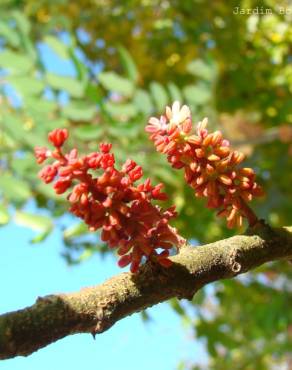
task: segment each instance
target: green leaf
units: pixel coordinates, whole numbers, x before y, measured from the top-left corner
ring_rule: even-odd
[[[29,187],[26,182],[23,181],[14,177],[11,174],[5,173],[0,175],[0,193],[1,193],[6,197],[12,201],[19,202],[23,202],[27,200],[31,195],[31,193]]]
[[[121,45],[117,47],[117,50],[121,59],[121,61],[129,79],[135,83],[137,83],[139,78],[139,73],[136,65],[132,57],[126,48],[125,48]]]
[[[152,319],[148,312],[146,311],[148,310],[142,310],[140,314],[141,314],[141,318],[144,323],[150,323],[148,322],[152,321]]]
[[[0,157],[2,154],[6,155],[8,150],[14,149],[12,150],[16,149],[17,145],[16,141],[12,139],[12,137],[3,130],[0,130]],[[0,122],[1,124],[1,120]]]
[[[211,81],[216,75],[216,66],[214,62],[210,63],[208,63],[200,59],[196,59],[188,64],[187,67],[187,71],[192,74],[202,79],[207,81]]]
[[[4,114],[3,116],[2,125],[5,130],[11,137],[17,141],[22,142],[23,137],[24,139],[25,132],[23,127],[23,123],[19,116],[15,114]]]
[[[140,89],[136,90],[136,91],[134,95],[133,102],[139,111],[145,114],[145,115],[149,115],[153,110],[153,104],[149,95],[145,90]]]
[[[83,235],[89,233],[87,225],[83,222],[80,223],[76,224],[67,228],[63,231],[63,238],[66,240],[75,238]]]
[[[47,230],[49,231],[45,231],[37,235],[29,241],[32,243],[39,243],[46,239],[49,234],[50,234],[51,230]]]
[[[79,98],[83,96],[84,92],[84,84],[81,82],[71,77],[66,77],[58,75],[51,73],[46,73],[46,80],[49,85],[54,89],[59,90],[63,90],[69,93],[71,97]]]
[[[167,93],[164,87],[160,84],[156,82],[152,82],[151,84],[150,82],[150,91],[154,100],[156,106],[158,111],[161,112],[165,110],[165,106],[168,104],[169,100]]]
[[[36,231],[40,231],[40,234],[39,234],[30,241],[34,243],[40,242],[45,239],[52,230],[53,228],[53,223],[51,219],[49,217],[45,216],[37,215],[25,212],[20,211],[16,211],[14,219],[16,223],[17,224],[31,229]]]
[[[45,137],[37,134],[31,130],[25,130],[25,123],[21,117],[16,115],[10,114],[4,114],[3,117],[3,127],[5,127],[6,131],[10,134],[12,138],[18,141],[18,146],[20,143],[24,143],[28,146],[32,148],[37,145],[40,146],[46,146],[47,144]]]
[[[98,103],[100,103],[103,98],[102,92],[101,92],[99,87],[93,84],[89,83],[88,83],[86,87],[85,94],[88,99],[97,104]]]
[[[20,43],[20,41],[17,32],[14,31],[16,30],[12,28],[2,21],[0,21],[0,36],[3,36],[6,42],[12,46],[14,47],[18,47]]]
[[[25,35],[26,35],[29,33],[31,25],[28,19],[22,12],[18,11],[14,11],[12,14],[17,26],[18,30]]]
[[[34,156],[31,152],[27,152],[23,158],[14,158],[14,159],[11,165],[12,170],[16,173],[21,177],[26,177],[26,176],[30,177],[30,176],[35,178],[37,173],[39,169],[36,163]]]
[[[88,67],[84,64],[86,63],[82,62],[76,55],[75,50],[76,49],[72,46],[68,48],[68,58],[71,58],[71,60],[73,63],[74,64],[77,75],[77,79],[84,82],[84,84],[87,84],[89,79],[89,74]]]
[[[19,225],[28,227],[36,231],[43,231],[49,229],[53,227],[52,219],[47,216],[33,214],[21,211],[16,211],[14,218],[15,222]]]
[[[102,86],[106,89],[112,92],[116,92],[122,95],[127,97],[132,95],[134,90],[134,86],[133,82],[128,79],[125,78],[120,76],[114,72],[102,72],[98,74],[98,78]]]
[[[206,296],[206,291],[204,289],[200,289],[194,296],[192,301],[193,301],[194,304],[198,305],[202,305]]]
[[[68,59],[69,57],[67,46],[56,37],[51,35],[46,35],[43,40],[59,57],[63,59]]]
[[[171,99],[174,103],[174,101],[178,101],[182,103],[183,103],[183,98],[180,90],[174,83],[170,82],[167,86],[170,93]]]
[[[0,225],[4,225],[8,223],[10,218],[7,208],[2,204],[0,204]]]
[[[14,74],[18,74],[19,75],[28,73],[32,68],[33,66],[33,61],[27,56],[17,52],[13,52],[8,50],[6,50],[0,53],[0,67],[1,67],[8,70],[9,71]]]
[[[93,118],[96,113],[96,106],[82,101],[72,101],[64,107],[62,112],[63,116],[72,120],[77,121],[89,121]]]
[[[198,84],[194,85],[190,85],[186,86],[183,90],[184,95],[189,103],[191,104],[200,105],[205,104],[210,101],[211,97],[211,92],[206,85],[202,84]]]
[[[121,125],[116,126],[112,126],[108,128],[108,133],[113,136],[119,139],[120,140],[123,138],[132,138],[136,137],[139,133],[140,132],[140,128],[139,125],[132,124],[132,125],[126,124],[128,125],[119,124]]]
[[[83,125],[74,129],[74,136],[79,139],[83,140],[87,140],[91,141],[92,140],[99,139],[103,134],[103,127],[99,125],[100,126],[94,125]]]
[[[22,48],[30,58],[33,62],[37,61],[38,57],[36,48],[30,34],[31,26],[31,24],[29,20],[23,13],[23,12],[18,11],[14,11],[12,14],[14,19],[16,23],[16,32],[17,32],[19,36],[20,42]]]
[[[177,313],[181,316],[184,316],[185,315],[185,311],[182,307],[178,300],[175,298],[174,298],[170,300],[170,304],[171,306],[176,312]]]
[[[121,104],[108,102],[106,103],[105,104],[105,108],[108,113],[115,117],[119,118],[123,118],[125,119],[133,117],[137,114],[137,110],[134,104],[129,103],[125,103]]]
[[[80,263],[85,261],[92,257],[94,253],[94,250],[90,249],[85,249],[79,256],[76,260],[76,263]]]
[[[45,116],[49,115],[50,116],[51,116],[53,112],[57,110],[58,106],[56,102],[57,101],[51,101],[44,98],[40,98],[33,95],[29,96],[29,95],[23,97],[24,108],[29,112],[29,114],[35,115],[39,117],[43,120]]]
[[[7,77],[7,81],[23,96],[30,95],[39,95],[43,90],[45,86],[43,81],[40,80],[35,78],[24,76],[13,76],[13,75]]]

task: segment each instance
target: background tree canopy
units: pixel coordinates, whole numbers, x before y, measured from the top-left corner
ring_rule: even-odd
[[[292,9],[290,1],[216,1],[208,3],[199,0],[171,1],[142,0],[138,1],[49,0],[1,0],[0,11],[0,225],[5,226],[12,218],[20,224],[37,230],[33,243],[43,241],[55,227],[62,229],[65,248],[63,255],[70,264],[78,263],[96,253],[109,253],[96,234],[89,234],[85,226],[74,219],[69,226],[62,217],[67,211],[66,198],[57,196],[37,179],[38,168],[33,157],[33,146],[46,144],[47,133],[55,127],[68,127],[72,142],[83,152],[93,151],[101,140],[111,140],[121,162],[130,157],[143,166],[146,175],[165,183],[170,202],[176,204],[179,214],[175,225],[184,236],[199,243],[207,243],[232,235],[210,210],[204,207],[204,202],[193,197],[192,190],[185,185],[182,173],[172,170],[163,157],[155,152],[144,131],[149,116],[162,113],[166,105],[177,99],[189,105],[197,121],[208,115],[211,128],[220,128],[233,144],[248,155],[248,166],[254,167],[267,196],[253,205],[258,215],[275,227],[292,223],[292,116],[291,103],[292,81],[291,49],[292,33],[291,25]],[[211,369],[269,369],[291,363],[291,330],[292,326],[291,265],[277,263],[263,267],[241,278],[219,282],[202,291],[190,302],[171,301],[172,308],[188,321],[198,337],[205,337]],[[234,7],[245,9],[271,9],[273,14],[233,14]],[[26,213],[26,205],[33,200],[40,211],[36,214]],[[200,369],[195,363],[191,369]],[[187,366],[181,362],[180,370]]]

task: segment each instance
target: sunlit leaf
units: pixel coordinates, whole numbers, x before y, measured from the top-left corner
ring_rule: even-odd
[[[99,87],[94,84],[88,83],[86,87],[85,94],[88,99],[93,102],[97,104],[97,103],[101,103],[100,102],[103,98],[102,94]]]
[[[143,114],[149,115],[153,110],[153,104],[149,95],[145,90],[139,89],[135,92],[134,96],[133,101],[135,105],[139,111],[145,113]]]
[[[3,21],[0,20],[0,36],[3,36],[6,42],[12,46],[14,47],[18,47],[20,43],[19,37],[18,35],[13,28],[9,26]]]
[[[8,223],[10,219],[10,217],[9,213],[7,209],[7,207],[6,207],[2,204],[0,204],[0,225],[4,225]]]
[[[29,118],[23,120],[22,117],[15,115],[10,114],[5,115],[2,123],[5,128],[7,133],[13,138],[17,140],[19,145],[22,143],[32,148],[37,145],[41,145],[45,146],[47,142],[44,136],[39,136],[36,132],[32,130],[33,122]]]
[[[67,46],[56,37],[51,35],[48,35],[44,37],[43,41],[52,48],[52,49],[57,55],[63,59],[68,59],[69,57]]]
[[[103,127],[99,125],[90,125],[84,124],[84,125],[77,127],[74,131],[74,137],[75,135],[78,139],[85,140],[93,140],[97,139],[101,137],[103,133]]]
[[[35,243],[43,241],[46,238],[53,228],[53,223],[50,217],[32,214],[30,213],[20,211],[16,211],[14,218],[15,223],[21,226],[27,227],[33,230],[41,232],[30,241],[33,243]]]
[[[30,30],[31,26],[31,24],[26,16],[21,12],[16,10],[17,11],[13,11],[12,14],[13,18],[16,22],[17,27],[21,33],[26,34],[28,34]]]
[[[49,85],[54,89],[62,91],[63,90],[69,93],[71,97],[79,98],[83,96],[84,92],[84,87],[83,83],[71,77],[66,77],[58,75],[51,73],[46,73],[46,80]]]
[[[63,231],[63,238],[66,239],[70,239],[78,237],[88,233],[88,229],[87,225],[83,222],[80,222],[80,223],[73,225],[67,228]]]
[[[25,181],[18,179],[7,173],[5,173],[0,175],[0,193],[1,193],[11,201],[22,202],[26,201],[31,196],[31,192],[29,187],[27,183]]]
[[[46,115],[50,115],[55,111],[57,110],[58,106],[56,102],[56,101],[49,100],[42,98],[30,95],[24,95],[23,98],[23,104],[25,108],[29,112],[32,114],[36,114],[37,115],[43,119]],[[53,120],[57,122],[57,119]]]
[[[107,112],[115,117],[131,118],[137,114],[137,110],[134,104],[128,103],[120,103],[122,104],[108,102],[105,104],[105,108]]]
[[[80,120],[88,121],[92,119],[96,113],[96,106],[92,104],[88,104],[87,102],[79,101],[72,101],[63,108],[63,114],[65,117],[70,119],[74,121],[82,121]]]
[[[160,112],[164,111],[165,107],[169,102],[169,99],[167,93],[165,89],[162,85],[157,82],[152,82],[149,87],[150,87],[150,91],[158,111]]]
[[[7,77],[7,80],[21,95],[25,97],[27,95],[36,95],[40,94],[43,90],[45,85],[43,81],[39,79],[25,76],[12,76],[14,75]]]
[[[19,75],[28,73],[28,71],[32,69],[33,65],[33,61],[27,56],[18,52],[14,52],[9,50],[5,50],[0,53],[0,67],[1,67],[8,70],[14,74],[18,74]]]
[[[98,74],[98,77],[99,81],[104,88],[112,92],[116,92],[121,94],[122,95],[127,96],[131,96],[132,95],[134,90],[134,86],[133,82],[126,78],[120,76],[114,72],[102,72]]]
[[[167,85],[171,98],[172,101],[177,101],[181,102],[182,105],[183,101],[183,98],[180,89],[173,83],[171,82]]]
[[[71,45],[68,49],[68,56],[66,57],[69,57],[73,63],[76,71],[77,77],[77,79],[81,81],[86,85],[88,84],[89,80],[89,73],[88,66],[83,62],[82,62],[76,54],[75,48]]]
[[[43,216],[38,215],[21,211],[16,211],[14,218],[14,221],[19,225],[31,228],[33,230],[38,231],[42,231],[46,229],[52,228],[53,225],[51,220],[49,217]]]
[[[184,316],[185,315],[185,311],[182,306],[176,298],[174,298],[169,301],[171,306],[175,311],[177,313],[181,316]]]
[[[120,124],[118,125],[109,127],[107,130],[109,134],[121,140],[125,138],[132,138],[138,135],[140,131],[140,127],[139,126],[134,124],[130,125],[126,125]]]
[[[194,104],[205,104],[210,100],[211,96],[211,91],[205,85],[201,84],[198,84],[194,85],[189,85],[183,88],[184,95],[189,103]]]
[[[127,74],[127,77],[132,81],[135,83],[137,83],[138,82],[139,74],[137,67],[134,61],[134,60],[130,54],[127,49],[120,45],[117,48],[118,51],[124,68]]]
[[[12,163],[11,168],[19,175],[23,177],[30,176],[36,177],[35,176],[39,169],[38,168],[34,157],[33,152],[27,152],[23,158],[15,158]],[[33,171],[35,172],[33,174],[32,170]]]

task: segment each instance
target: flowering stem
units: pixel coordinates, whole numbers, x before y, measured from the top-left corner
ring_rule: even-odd
[[[260,185],[255,182],[255,173],[253,169],[239,166],[245,158],[244,154],[230,148],[230,143],[225,139],[220,131],[209,133],[207,129],[207,117],[200,122],[195,130],[192,124],[190,108],[185,105],[181,106],[177,100],[171,107],[166,107],[165,115],[159,118],[151,117],[145,129],[154,143],[158,152],[165,154],[172,167],[178,169],[184,169],[186,182],[194,189],[196,196],[208,198],[207,208],[220,209],[217,215],[221,217],[226,217],[228,228],[241,227],[243,218],[247,218],[250,226],[256,225],[258,219],[252,210],[245,204],[254,198],[264,195]]]
[[[239,198],[241,205],[241,210],[245,217],[247,218],[249,226],[251,227],[255,225],[258,221],[258,217],[257,216],[254,212],[246,203],[242,198],[243,197],[239,197]]]
[[[62,147],[69,135],[67,129],[56,129],[48,134],[48,138],[55,148],[53,152],[44,147],[35,147],[36,160],[39,165],[51,157],[55,160],[52,165],[46,165],[39,173],[40,178],[46,183],[50,183],[55,180],[54,187],[57,194],[62,194],[73,187],[67,198],[70,203],[70,212],[82,219],[89,227],[90,232],[102,228],[101,239],[108,244],[110,248],[117,248],[120,258],[118,263],[121,268],[129,264],[132,274],[137,272],[142,261],[149,260],[157,262],[162,266],[170,267],[169,251],[173,246],[177,247],[185,241],[178,234],[176,230],[169,225],[168,221],[176,216],[175,207],[173,206],[165,210],[152,203],[153,200],[167,200],[166,194],[161,192],[163,184],[153,186],[149,178],[139,184],[135,184],[143,175],[142,167],[129,159],[125,162],[119,171],[115,166],[115,159],[114,154],[110,152],[112,145],[108,143],[102,143],[98,146],[100,150],[78,158],[78,152],[75,147],[68,153],[63,153]],[[102,174],[96,173],[97,169]]]

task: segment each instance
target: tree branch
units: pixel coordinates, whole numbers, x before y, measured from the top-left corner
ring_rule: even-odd
[[[266,262],[283,259],[292,260],[292,227],[277,229],[272,229],[261,223],[252,228],[244,235],[233,237],[200,247],[184,246],[176,256],[172,257],[173,265],[167,269],[152,263],[148,263],[142,267],[138,274],[123,273],[110,279],[98,286],[83,289],[77,293],[51,295],[39,298],[33,306],[0,316],[0,359],[12,358],[18,355],[26,356],[43,347],[68,335],[76,333],[91,333],[95,335],[108,329],[119,320],[141,310],[174,297],[191,299],[196,292],[206,284],[221,279],[230,278],[250,270]]]

